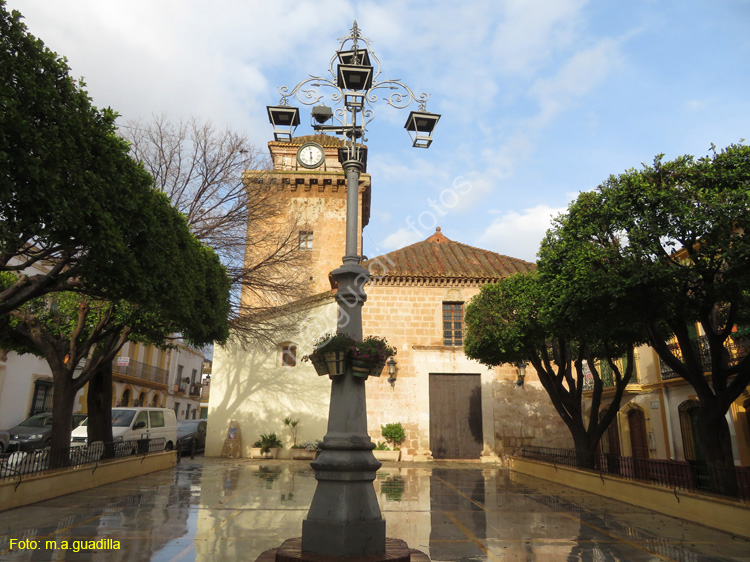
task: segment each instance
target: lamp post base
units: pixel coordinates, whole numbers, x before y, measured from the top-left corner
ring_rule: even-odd
[[[257,558],[256,562],[386,562],[430,562],[429,557],[424,553],[415,549],[410,549],[405,541],[392,538],[386,538],[386,552],[382,553],[351,557],[339,557],[323,555],[301,551],[302,538],[287,539],[280,547],[265,551]]]

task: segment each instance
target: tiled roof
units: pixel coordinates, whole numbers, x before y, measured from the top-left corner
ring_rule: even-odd
[[[523,273],[531,271],[536,267],[533,263],[484,250],[450,240],[442,234],[439,226],[433,235],[425,240],[384,255],[366,261],[362,264],[374,275],[385,277],[483,279],[487,280],[503,278],[516,273]]]

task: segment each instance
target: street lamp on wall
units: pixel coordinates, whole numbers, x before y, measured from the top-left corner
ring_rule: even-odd
[[[517,363],[518,372],[516,382],[515,380],[515,385],[520,387],[524,385],[524,381],[526,374],[526,367],[527,363],[524,361],[522,361]]]
[[[395,387],[396,377],[397,364],[392,355],[387,361],[386,364],[388,371],[389,376],[387,380],[389,384],[393,387]]]

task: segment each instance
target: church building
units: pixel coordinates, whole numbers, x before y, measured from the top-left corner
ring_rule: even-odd
[[[380,425],[401,422],[407,437],[401,445],[401,460],[462,459],[497,460],[527,444],[571,448],[571,437],[532,371],[524,378],[516,365],[488,368],[466,357],[463,350],[465,307],[483,284],[495,282],[511,274],[529,272],[534,264],[453,241],[439,227],[427,239],[398,250],[366,260],[362,265],[370,271],[371,281],[366,285],[367,299],[363,308],[363,334],[385,337],[397,350],[395,373],[389,377],[388,369],[366,381],[368,429],[373,442],[383,441]],[[299,419],[296,441],[322,440],[327,430],[330,384],[328,376],[318,376],[311,364],[302,359],[312,351],[314,342],[324,334],[336,332],[338,309],[329,272],[340,266],[345,251],[346,179],[337,155],[343,141],[326,135],[313,135],[269,144],[274,169],[261,177],[273,185],[286,209],[285,224],[296,224],[298,251],[305,253],[305,278],[309,295],[289,307],[294,319],[273,343],[242,344],[238,339],[215,349],[208,414],[207,456],[220,456],[230,422],[238,422],[242,456],[248,456],[253,443],[263,434],[276,433],[286,444],[281,456],[288,456],[293,436],[283,422],[285,418]],[[359,188],[359,253],[362,230],[369,222],[371,181],[368,174],[361,174]],[[252,307],[252,296],[244,301]]]

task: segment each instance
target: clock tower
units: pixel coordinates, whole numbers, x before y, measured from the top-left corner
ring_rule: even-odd
[[[248,183],[259,182],[272,192],[275,201],[281,212],[269,223],[248,225],[249,234],[253,229],[277,230],[281,236],[284,230],[295,230],[292,234],[295,251],[300,252],[300,262],[306,270],[299,278],[308,285],[305,289],[308,294],[317,294],[331,289],[330,272],[340,266],[345,253],[346,231],[346,202],[347,192],[346,177],[338,156],[339,149],[344,147],[344,141],[324,133],[294,138],[289,142],[272,141],[268,143],[272,164],[271,172],[248,171],[245,176]],[[359,180],[358,253],[362,253],[362,230],[369,223],[371,187],[370,175],[362,173]],[[252,299],[244,296],[243,301],[250,305]]]

